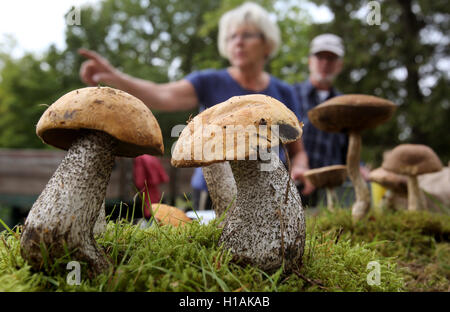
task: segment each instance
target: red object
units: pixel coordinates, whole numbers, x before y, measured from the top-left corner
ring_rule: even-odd
[[[169,178],[162,165],[159,159],[156,157],[144,154],[135,158],[133,162],[133,176],[135,185],[139,191],[145,195],[144,216],[149,219],[151,215],[150,203],[157,203],[162,199],[158,185],[169,181]]]

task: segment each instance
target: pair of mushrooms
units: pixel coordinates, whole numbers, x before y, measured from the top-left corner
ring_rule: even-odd
[[[412,211],[425,210],[427,206],[425,196],[419,185],[418,176],[424,174],[436,172],[441,170],[443,166],[439,158],[431,148],[425,145],[417,144],[401,144],[388,153],[386,155],[381,167],[371,172],[369,176],[370,180],[378,183],[386,187],[391,192],[395,194],[407,195],[408,199],[408,210]],[[390,198],[393,194],[388,194]]]
[[[219,216],[228,208],[223,224],[223,230],[219,241],[225,248],[230,249],[235,259],[242,263],[255,265],[264,270],[269,271],[279,268],[284,261],[286,270],[290,270],[300,264],[303,252],[305,237],[305,221],[300,196],[285,167],[274,150],[279,147],[280,142],[284,144],[292,142],[300,138],[302,133],[301,125],[293,112],[280,102],[271,97],[263,95],[247,95],[233,97],[204,111],[191,120],[182,132],[173,152],[172,165],[179,167],[202,167],[216,214]]]
[[[162,131],[150,110],[138,99],[122,91],[106,87],[91,87],[73,91],[61,97],[45,111],[37,125],[37,134],[45,143],[69,151],[31,209],[24,226],[21,238],[21,254],[36,270],[41,268],[45,258],[54,259],[70,253],[72,258],[87,262],[94,273],[99,273],[108,269],[110,263],[102,249],[97,246],[94,237],[94,228],[97,223],[104,223],[104,200],[115,156],[134,157],[142,154],[163,155]],[[283,144],[298,140],[302,133],[301,126],[294,114],[281,103],[270,97],[259,95],[232,98],[201,113],[185,128],[176,146],[174,156],[184,153],[184,157],[174,157],[172,163],[176,166],[201,166],[231,160],[231,169],[236,183],[231,184],[230,198],[223,187],[217,193],[229,205],[229,199],[237,196],[235,205],[227,217],[220,240],[239,260],[256,265],[265,270],[277,269],[284,261],[288,269],[299,264],[302,256],[305,238],[305,221],[299,195],[284,166],[273,152],[269,158],[260,159],[265,149],[275,148],[281,140]],[[214,153],[213,159],[191,157],[191,147],[204,135],[193,130],[197,120],[206,125],[215,125],[220,129],[230,126],[255,126],[256,131],[246,132],[244,146],[239,145],[240,139],[215,136],[213,131],[205,143],[223,147],[223,153]],[[223,169],[230,174],[227,166],[216,165],[215,174]],[[220,186],[221,178],[213,173],[214,182]],[[261,124],[270,130],[265,133],[259,131]],[[277,134],[274,138],[271,132],[272,126],[276,126]],[[238,136],[241,128],[237,127],[231,134]]]
[[[391,118],[396,109],[396,105],[387,100],[375,96],[355,94],[349,94],[335,97],[320,104],[308,112],[308,116],[311,123],[319,129],[328,132],[340,132],[347,133],[349,137],[349,143],[346,162],[349,177],[353,184],[355,190],[356,200],[352,207],[352,217],[354,221],[360,220],[367,214],[370,209],[370,193],[367,185],[360,173],[361,132],[366,129],[373,128],[385,122]]]

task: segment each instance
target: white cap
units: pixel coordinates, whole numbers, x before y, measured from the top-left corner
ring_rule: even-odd
[[[328,34],[322,34],[314,38],[311,43],[310,50],[310,54],[314,54],[319,52],[326,51],[332,52],[340,57],[344,57],[344,47],[341,38],[333,34],[326,33]]]

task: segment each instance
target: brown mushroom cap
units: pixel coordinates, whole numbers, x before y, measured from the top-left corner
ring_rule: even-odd
[[[443,168],[442,164],[439,158],[431,148],[425,145],[417,144],[401,144],[390,151],[386,156],[383,162],[382,167],[387,170],[399,174],[414,176],[439,171]]]
[[[373,170],[369,173],[369,180],[377,183],[385,187],[394,191],[395,192],[403,194],[407,194],[407,177],[386,170],[381,167]]]
[[[302,134],[302,126],[295,114],[279,101],[269,96],[258,94],[236,96],[205,110],[192,119],[182,132],[178,140],[173,153],[171,164],[176,167],[189,167],[204,166],[227,160],[243,160],[256,156],[261,148],[268,148],[277,146],[280,140],[283,144],[292,142],[300,138]],[[212,154],[206,157],[203,153],[199,155],[195,154],[196,145],[203,151],[206,146],[219,148],[211,148]],[[271,140],[272,133],[270,128],[274,125],[278,126],[279,136],[275,141]],[[206,135],[201,133],[199,125],[210,130]],[[227,143],[227,136],[234,136],[234,142]],[[268,128],[259,133],[260,126]],[[238,141],[239,135],[244,135],[244,139]]]
[[[308,170],[304,175],[316,188],[330,188],[338,186],[343,184],[347,176],[347,167],[344,165],[331,165],[333,166],[328,166],[320,168]]]
[[[158,123],[149,108],[141,101],[135,97],[123,91],[107,87],[88,87],[69,92],[60,98],[48,108],[41,117],[37,125],[36,133],[45,143],[67,151],[83,129],[97,130],[105,132],[118,140],[118,145],[115,156],[135,157],[142,154],[162,155],[164,150],[161,131]]]
[[[163,225],[168,225],[168,224],[172,225],[176,227],[181,226],[192,221],[183,211],[175,207],[163,204],[152,204],[152,214],[155,219]]]
[[[385,122],[391,118],[396,109],[395,104],[390,101],[374,96],[358,94],[350,94],[348,95],[336,96],[322,103],[309,111],[308,116],[311,123],[322,131],[333,132],[361,131],[369,128],[373,128]]]

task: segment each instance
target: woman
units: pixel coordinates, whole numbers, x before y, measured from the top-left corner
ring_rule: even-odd
[[[207,70],[191,73],[182,80],[163,84],[159,84],[129,76],[119,71],[110,65],[108,61],[93,51],[82,50],[78,53],[90,59],[83,63],[80,72],[81,79],[86,83],[94,86],[101,82],[129,93],[141,99],[149,108],[167,111],[190,110],[200,104],[200,111],[224,101],[233,96],[257,93],[265,94],[276,98],[297,114],[299,105],[290,86],[264,71],[264,67],[267,61],[276,54],[280,43],[280,36],[278,26],[269,18],[269,14],[261,7],[253,2],[244,4],[224,14],[221,18],[219,24],[218,45],[220,54],[229,60],[230,67],[220,70]],[[301,142],[299,141],[287,145],[291,160],[291,176],[293,180],[301,179],[305,187],[302,194],[308,194],[315,188],[304,178],[303,174],[308,168],[308,161]],[[192,178],[191,183],[194,190],[194,208],[198,209],[198,203],[202,191],[208,191],[201,170],[197,168]]]

